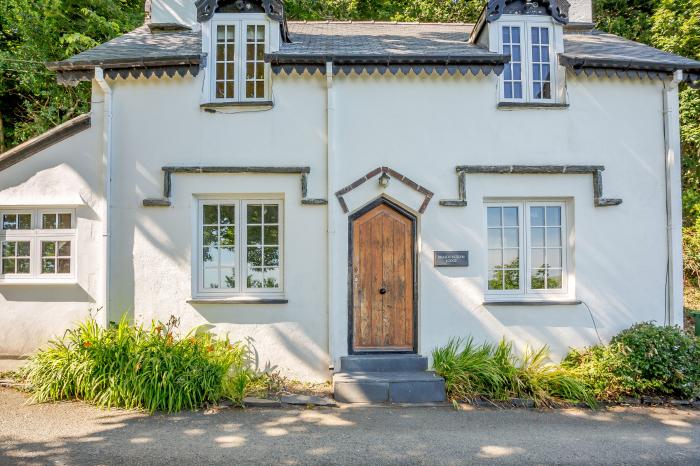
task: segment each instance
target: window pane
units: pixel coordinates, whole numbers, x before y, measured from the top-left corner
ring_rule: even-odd
[[[547,279],[547,289],[562,289],[562,269],[549,269]]]
[[[31,214],[18,214],[18,228],[22,230],[27,230],[31,229]]]
[[[532,270],[531,277],[531,289],[545,289],[545,269],[541,268],[539,269]]]
[[[42,229],[56,229],[57,227],[56,218],[56,214],[50,213],[52,214],[42,214]]]
[[[14,242],[10,242],[6,241],[2,243],[2,256],[4,257],[15,256],[16,254],[16,243]]]
[[[11,274],[15,273],[15,268],[16,260],[14,259],[3,259],[2,262],[2,273],[5,274]]]
[[[233,226],[222,226],[220,229],[220,246],[235,246],[235,232]]]
[[[30,255],[30,242],[28,241],[19,241],[21,242],[17,242],[17,256],[22,257],[29,257]]]
[[[217,265],[218,261],[218,248],[214,247],[204,247],[202,254],[202,260],[205,266]]]
[[[70,256],[71,254],[71,242],[69,241],[61,241],[59,242],[58,243],[58,256]]]
[[[545,247],[545,229],[541,227],[532,227],[531,230],[531,247]]]
[[[506,270],[504,273],[504,290],[516,290],[520,288],[519,283],[519,270]]]
[[[226,26],[222,25],[218,25],[220,26],[217,26],[217,40],[219,41],[223,41],[225,40],[225,36]]]
[[[248,205],[247,212],[247,222],[250,224],[258,224],[262,223],[262,214],[261,216],[262,209],[262,205]]]
[[[235,248],[231,247],[223,247],[219,249],[220,261],[221,265],[231,266],[235,266]]]
[[[56,261],[58,262],[57,273],[62,273],[66,274],[70,273],[70,259],[66,258],[61,258]]]
[[[218,214],[217,205],[203,205],[203,216],[204,224],[212,225],[216,225],[218,222]]]
[[[58,215],[58,228],[61,229],[70,229],[72,226],[71,218],[71,214],[67,213],[61,213],[59,214]]]
[[[503,263],[504,267],[509,268],[519,268],[519,249],[503,249]]]
[[[504,228],[503,231],[504,235],[503,236],[504,240],[503,245],[505,247],[519,247],[519,228]]]
[[[264,210],[264,221],[267,225],[267,223],[279,223],[279,205],[265,205]]]
[[[547,246],[557,246],[557,247],[562,245],[561,236],[561,227],[548,227],[547,230]]]
[[[247,261],[249,267],[258,267],[262,266],[262,248],[256,247],[249,247],[247,251]]]
[[[518,211],[518,207],[503,207],[503,220],[504,226],[519,226]]]
[[[502,271],[491,270],[489,273],[488,286],[488,290],[503,290],[503,278]]]
[[[542,268],[546,265],[545,256],[545,249],[539,248],[533,248],[531,251],[531,266],[538,268]]]
[[[501,207],[487,207],[487,223],[489,227],[496,227],[501,226]]]
[[[217,82],[216,85],[216,98],[224,98],[225,96],[225,86],[223,82]]]
[[[557,226],[561,225],[561,207],[556,206],[554,207],[546,207],[546,222],[548,226]]]
[[[501,232],[501,228],[488,228],[488,248],[498,248],[502,247]]]
[[[30,272],[30,259],[26,258],[28,259],[17,259],[17,269],[16,273],[29,274]]]
[[[502,267],[503,263],[502,256],[502,250],[498,249],[499,250],[489,250],[488,254],[489,256],[489,268],[493,268]]]
[[[3,217],[3,222],[2,226],[4,230],[13,230],[18,228],[17,218],[17,214],[4,214]]]
[[[246,97],[250,98],[254,98],[255,96],[255,85],[254,81],[248,81],[246,84]]]
[[[264,249],[264,266],[279,266],[279,248],[275,247],[270,248],[269,246]]]
[[[264,288],[279,288],[279,268],[275,267],[268,267],[263,269],[264,278],[263,285]]]
[[[545,226],[545,207],[530,207],[530,224],[533,226]]]
[[[52,241],[48,242],[44,241],[41,242],[42,248],[41,246],[42,256],[55,256],[56,254],[56,243]]]
[[[277,245],[279,242],[279,235],[278,226],[265,226],[264,231],[264,244],[269,245]]]
[[[221,288],[226,288],[230,289],[236,287],[235,272],[235,268],[225,268],[221,270]]]
[[[204,288],[209,288],[214,289],[219,288],[219,272],[218,268],[205,268],[204,271],[203,284]]]
[[[203,246],[214,246],[218,245],[218,227],[203,227]]]
[[[262,226],[247,226],[247,245],[262,245]]]
[[[249,269],[247,280],[247,288],[263,288],[263,274],[261,268],[257,268],[255,269]]]
[[[547,265],[551,267],[558,268],[562,267],[562,250],[558,248],[548,248],[547,251]]]
[[[49,273],[55,273],[56,269],[56,259],[53,259],[46,258],[42,259],[42,265],[41,272],[42,274]]]

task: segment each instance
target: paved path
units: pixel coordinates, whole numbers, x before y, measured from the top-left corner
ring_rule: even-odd
[[[330,409],[274,409],[224,410],[210,415],[202,412],[151,416],[133,412],[100,410],[81,403],[65,403],[46,405],[25,405],[25,395],[8,389],[0,389],[0,464],[167,464],[171,465],[224,463],[231,464],[488,464],[700,464],[700,411],[645,408],[620,408],[604,411],[573,410],[557,411],[470,409],[457,412],[451,408],[350,407]]]

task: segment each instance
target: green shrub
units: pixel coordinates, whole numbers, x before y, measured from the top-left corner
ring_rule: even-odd
[[[238,343],[231,344],[227,339],[217,339],[207,332],[196,330],[180,340],[173,335],[179,321],[173,318],[166,324],[157,323],[151,329],[130,325],[125,316],[118,324],[103,328],[91,317],[74,329],[67,331],[64,337],[50,342],[48,347],[31,358],[22,373],[29,385],[34,402],[44,402],[65,399],[80,399],[105,407],[139,408],[151,411],[178,411],[184,409],[197,409],[205,403],[215,403],[223,396],[239,402],[245,394],[247,382],[253,378],[253,372],[248,368],[247,347]]]
[[[583,379],[599,399],[616,400],[623,396],[673,396],[685,398],[692,398],[700,395],[700,342],[697,338],[687,335],[679,327],[657,326],[652,323],[639,323],[613,337],[609,345],[599,345],[580,350],[572,350],[565,359],[563,365]]]
[[[475,345],[472,338],[465,340],[451,339],[446,346],[435,349],[432,354],[434,368],[437,374],[444,378],[448,395],[453,401],[481,397],[494,400],[506,400],[512,398],[530,398],[538,405],[552,405],[562,401],[583,401],[594,407],[595,402],[584,382],[569,371],[551,363],[549,359],[549,349],[545,346],[535,351],[528,350],[521,358],[514,356],[512,345],[503,340],[497,345],[487,344]]]

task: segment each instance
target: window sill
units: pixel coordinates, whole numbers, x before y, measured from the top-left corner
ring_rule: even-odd
[[[273,108],[274,104],[272,101],[237,101],[235,102],[216,102],[204,103],[200,105],[200,109],[209,112],[216,112],[217,110],[221,110],[237,108],[254,109],[252,110],[263,109],[269,109]]]
[[[582,304],[582,300],[568,299],[530,300],[519,299],[511,299],[507,300],[488,300],[481,303],[485,306],[550,306],[573,305],[578,305]]]
[[[284,304],[288,303],[288,299],[284,298],[279,298],[239,297],[234,298],[195,298],[187,301],[188,304],[264,304]]]
[[[69,279],[0,279],[0,286],[13,285],[11,286],[19,285],[23,286],[28,285],[35,286],[48,285],[52,286],[59,285],[78,285],[77,279],[71,278]]]
[[[503,110],[511,110],[534,109],[564,110],[569,107],[569,103],[548,103],[526,102],[499,102],[496,109]]]

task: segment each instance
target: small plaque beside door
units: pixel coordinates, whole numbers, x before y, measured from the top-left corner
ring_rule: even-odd
[[[468,251],[434,251],[434,267],[468,267],[469,263],[468,255]]]

